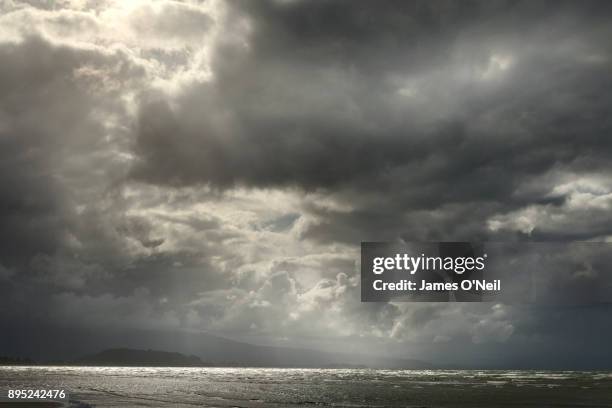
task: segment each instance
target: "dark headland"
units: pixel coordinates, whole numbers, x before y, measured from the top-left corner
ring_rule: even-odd
[[[80,365],[105,366],[177,366],[181,367],[198,366],[203,366],[205,365],[199,357],[192,355],[188,356],[177,352],[172,352],[153,350],[143,350],[123,348],[116,348],[114,349],[108,349],[95,354],[89,355],[76,360],[76,363]]]
[[[176,352],[122,348],[109,349],[77,359],[73,363],[78,365],[95,366],[156,366],[179,367],[238,366],[248,366],[229,359],[218,358],[214,361],[206,361],[195,355],[186,355]],[[363,361],[361,356],[343,356],[346,362],[339,361],[327,353],[310,351],[314,358],[311,364],[301,364],[276,362],[276,364],[261,364],[257,366],[319,368],[368,368],[373,366],[377,368],[384,366],[388,367],[392,365],[396,367],[417,369],[432,368],[431,364],[417,360],[400,359],[393,362],[383,359],[376,364],[352,363],[347,361]],[[299,353],[301,350],[295,349]]]
[[[219,354],[213,358],[205,359],[195,355],[188,355],[176,352],[147,349],[125,348],[112,348],[73,359],[36,361],[28,358],[0,358],[0,365],[61,365],[94,366],[192,367],[264,367],[287,368],[314,368],[353,369],[376,368],[411,369],[430,369],[435,367],[431,364],[420,360],[383,358],[369,355],[363,355],[336,353],[300,349],[280,348],[262,348],[275,356],[275,358],[262,354],[259,359],[245,359],[241,361],[237,360],[230,355]]]
[[[48,335],[43,340],[34,336],[18,336],[19,332],[31,332],[37,329],[31,327],[8,327],[9,336],[0,336],[0,355],[10,356],[16,361],[5,361],[5,365],[25,364],[54,365],[139,365],[200,366],[233,367],[324,368],[345,368],[428,369],[433,368],[432,364],[408,357],[371,354],[367,352],[336,352],[296,347],[259,345],[248,343],[204,333],[166,332],[168,331],[127,329],[89,330],[73,328],[44,327]]]

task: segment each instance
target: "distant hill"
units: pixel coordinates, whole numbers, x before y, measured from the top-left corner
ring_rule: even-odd
[[[16,357],[4,356],[0,356],[0,365],[31,365],[36,363],[31,359],[29,358]]]
[[[173,352],[124,348],[115,348],[106,350],[74,360],[72,364],[85,365],[108,366],[226,366],[241,367],[245,366],[278,367],[345,368],[392,368],[423,369],[432,368],[431,364],[419,360],[403,359],[395,360],[370,356],[330,353],[314,350],[255,346],[244,344],[243,354],[240,361],[229,357],[224,353],[203,361],[200,357]],[[357,361],[357,363],[348,363],[338,360],[339,358],[348,361]],[[255,351],[260,353],[257,357],[248,354]],[[251,346],[255,350],[247,350]],[[208,351],[209,358],[211,353]]]
[[[171,352],[152,350],[143,350],[123,348],[117,348],[115,349],[108,349],[101,352],[78,359],[76,362],[80,364],[89,365],[114,366],[201,366],[204,364],[198,356],[188,356],[175,352]]]
[[[39,363],[64,364],[82,364],[127,365],[129,360],[131,365],[192,365],[238,367],[298,367],[302,368],[349,367],[360,367],[398,369],[426,369],[433,368],[432,364],[418,360],[363,353],[322,351],[295,347],[263,346],[241,342],[204,333],[191,333],[176,331],[125,329],[88,330],[75,328],[43,327],[29,327],[21,325],[10,327],[0,327],[0,354],[29,356]],[[160,356],[160,361],[151,355],[129,355],[114,361],[109,357],[121,357],[115,352],[109,355],[97,352],[101,350],[122,350],[172,350],[182,354],[184,358],[168,356]],[[30,334],[39,330],[47,334],[43,339]],[[185,356],[196,356],[200,361]]]

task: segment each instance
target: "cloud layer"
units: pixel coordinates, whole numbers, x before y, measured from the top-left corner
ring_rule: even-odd
[[[589,343],[588,334],[579,339],[565,319],[601,323],[607,316],[600,309],[547,311],[499,305],[360,304],[358,291],[358,243],[363,240],[610,240],[612,236],[610,158],[610,108],[612,12],[606,2],[501,2],[235,1],[109,1],[64,1],[45,8],[32,2],[2,2],[0,15],[0,226],[4,232],[0,248],[0,320],[40,320],[98,328],[122,326],[209,331],[242,339],[333,348],[346,338],[357,347],[385,344],[396,353],[423,352],[429,358],[449,358],[450,345],[541,349]]]

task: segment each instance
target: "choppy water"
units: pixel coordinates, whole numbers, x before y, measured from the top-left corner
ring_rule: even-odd
[[[426,370],[314,369],[220,368],[51,367],[0,367],[0,391],[9,388],[63,388],[70,393],[71,399],[95,407],[290,407],[319,406],[342,407],[602,407],[612,407],[612,373],[608,372]]]

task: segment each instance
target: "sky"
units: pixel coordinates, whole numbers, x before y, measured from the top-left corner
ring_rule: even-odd
[[[542,307],[503,304],[361,303],[359,296],[359,245],[361,241],[612,241],[612,95],[612,10],[606,1],[289,1],[92,1],[0,1],[0,326],[72,326],[93,331],[127,328],[209,333],[255,344],[376,352],[437,362],[492,362],[502,365],[522,359],[544,365],[578,363],[612,367],[610,306]]]

